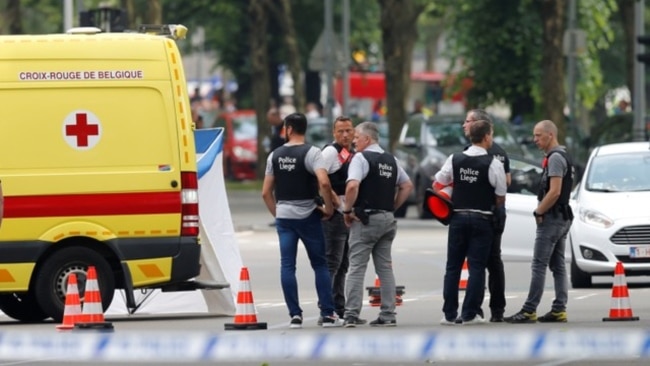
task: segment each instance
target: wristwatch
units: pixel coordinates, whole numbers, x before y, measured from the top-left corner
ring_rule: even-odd
[[[536,210],[533,211],[533,216],[536,217],[543,217],[543,214],[538,214]]]
[[[346,210],[348,211],[343,210],[342,213],[345,214],[351,214],[352,212],[352,210]]]

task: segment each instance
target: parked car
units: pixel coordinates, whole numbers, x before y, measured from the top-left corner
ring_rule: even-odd
[[[596,148],[591,152],[582,181],[575,189],[572,196],[572,206],[575,218],[570,231],[569,239],[572,252],[571,269],[571,283],[574,288],[586,288],[592,286],[592,277],[598,275],[612,276],[617,262],[623,262],[626,275],[650,275],[650,214],[647,206],[650,201],[650,142],[629,142],[604,145]]]
[[[404,124],[394,153],[411,179],[415,187],[406,203],[396,211],[396,217],[404,217],[409,205],[416,205],[419,218],[429,218],[428,213],[422,210],[422,202],[426,188],[431,186],[434,176],[442,166],[450,154],[461,151],[469,142],[465,136],[462,126],[465,119],[465,115],[443,115],[426,118],[421,115],[417,115],[412,117]],[[527,149],[516,141],[507,122],[494,118],[494,140],[508,153],[509,157],[519,157],[523,159],[528,159],[532,156]]]
[[[216,119],[213,127],[224,127],[224,145],[223,149],[224,163],[224,173],[226,178],[237,180],[252,180],[256,178],[257,153],[257,122],[256,115],[254,110],[240,110],[238,111],[221,113]]]

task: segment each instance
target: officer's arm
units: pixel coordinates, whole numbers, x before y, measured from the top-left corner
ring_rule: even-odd
[[[358,196],[360,181],[352,179],[347,181],[346,186],[344,212],[348,212],[352,210]]]
[[[547,212],[557,201],[561,194],[562,180],[563,178],[560,176],[554,176],[550,178],[550,185],[549,190],[538,205],[536,212],[541,215]]]
[[[262,188],[262,197],[265,204],[267,208],[274,218],[276,215],[276,206],[275,199],[273,194],[274,180],[274,175],[265,175]]]
[[[398,185],[398,189],[396,195],[394,204],[394,208],[395,210],[401,206],[408,198],[409,195],[413,188],[413,183],[409,180],[406,181]]]
[[[323,199],[325,206],[324,212],[325,216],[331,216],[333,212],[332,195],[332,189],[326,169],[319,168],[314,171],[316,175],[320,189],[320,193]]]

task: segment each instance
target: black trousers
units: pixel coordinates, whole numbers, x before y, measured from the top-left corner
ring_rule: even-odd
[[[490,294],[489,308],[490,307],[492,316],[503,316],[506,304],[505,293],[505,276],[504,265],[501,256],[501,244],[502,234],[495,233],[493,244],[491,248],[490,254],[486,268],[488,272],[488,287]]]

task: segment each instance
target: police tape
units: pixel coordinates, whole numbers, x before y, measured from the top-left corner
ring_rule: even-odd
[[[638,329],[614,328],[551,330],[547,331],[500,329],[481,330],[476,328],[462,332],[413,332],[395,331],[378,333],[361,330],[347,330],[316,333],[305,330],[288,333],[249,332],[233,333],[171,332],[144,332],[122,331],[118,333],[105,333],[89,331],[74,331],[70,333],[28,332],[0,332],[0,360],[29,360],[46,358],[51,360],[127,362],[255,361],[290,360],[294,361],[315,360],[335,361],[346,360],[419,362],[426,361],[511,361],[554,359],[582,359],[589,360],[650,358],[650,332]]]

